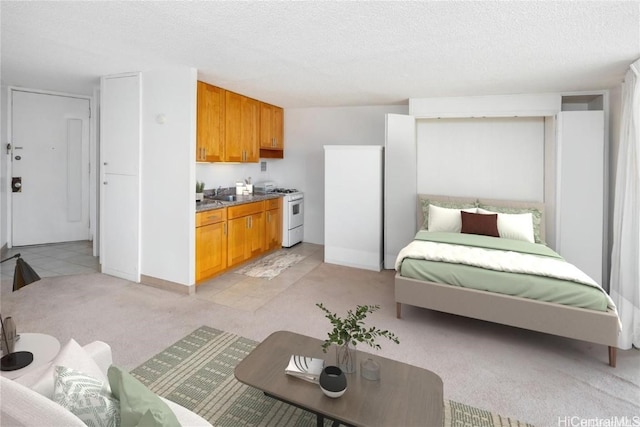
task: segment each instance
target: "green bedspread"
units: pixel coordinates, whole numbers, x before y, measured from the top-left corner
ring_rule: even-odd
[[[399,273],[405,277],[492,292],[601,311],[607,311],[607,299],[602,290],[575,282],[527,274],[496,271],[468,265],[406,258],[402,263]],[[439,233],[420,231],[416,236],[416,240],[427,240],[442,243],[447,243],[529,253],[534,255],[561,258],[555,251],[543,245],[521,241],[458,233]]]

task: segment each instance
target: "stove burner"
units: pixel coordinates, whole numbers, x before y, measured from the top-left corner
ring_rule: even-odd
[[[287,194],[293,193],[297,193],[299,191],[296,189],[289,189],[281,188],[277,188],[273,190],[275,191],[273,192]]]

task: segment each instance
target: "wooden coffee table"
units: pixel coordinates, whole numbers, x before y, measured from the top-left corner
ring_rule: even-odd
[[[443,422],[443,382],[439,376],[428,370],[358,351],[358,363],[357,372],[347,375],[347,390],[341,398],[333,399],[325,396],[317,385],[285,374],[285,369],[292,354],[323,358],[327,366],[335,363],[335,352],[322,353],[321,340],[287,331],[279,331],[272,334],[260,344],[235,367],[235,376],[239,381],[262,391],[267,395],[317,414],[318,426],[323,425],[325,417],[345,425],[362,426],[441,426]],[[380,381],[371,381],[361,377],[359,364],[363,357],[371,357],[380,363]]]

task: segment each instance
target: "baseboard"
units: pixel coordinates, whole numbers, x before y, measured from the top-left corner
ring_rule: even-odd
[[[181,284],[145,275],[140,275],[140,283],[149,286],[178,293],[183,294],[190,295],[195,294],[196,289],[196,285],[190,285],[186,286]]]

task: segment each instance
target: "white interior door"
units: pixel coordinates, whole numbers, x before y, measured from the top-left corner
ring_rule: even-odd
[[[12,192],[12,246],[18,246],[80,240],[88,240],[90,235],[89,224],[89,127],[90,99],[50,94],[12,90],[11,105],[12,182],[19,179],[21,184],[18,192]]]

